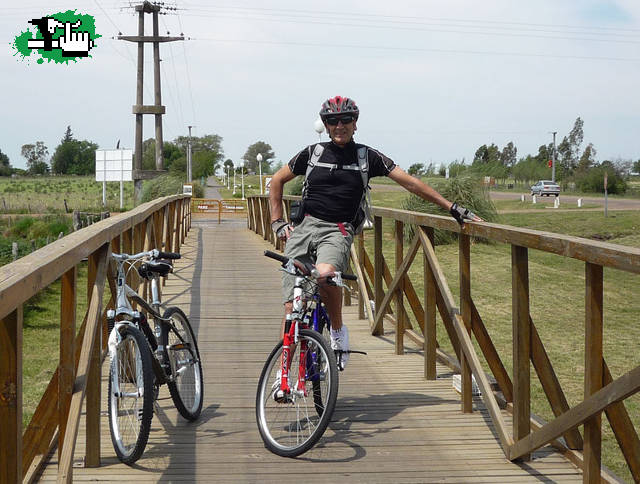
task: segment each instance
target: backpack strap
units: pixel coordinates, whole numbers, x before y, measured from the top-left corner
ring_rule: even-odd
[[[302,193],[302,197],[304,200],[306,192],[308,183],[308,178],[311,172],[315,166],[329,167],[334,169],[337,165],[319,162],[319,160],[322,155],[324,150],[324,146],[320,144],[316,144],[310,157],[307,167],[303,184]]]

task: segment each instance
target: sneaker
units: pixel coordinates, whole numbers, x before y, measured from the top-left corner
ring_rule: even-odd
[[[350,353],[349,338],[347,326],[343,325],[341,329],[337,330],[331,329],[330,333],[331,341],[331,347],[336,353],[338,370],[342,371],[344,370],[349,359]]]
[[[271,390],[273,399],[278,403],[287,403],[291,401],[290,395],[284,393],[281,389],[281,372],[282,371],[278,370],[276,377],[272,385]]]

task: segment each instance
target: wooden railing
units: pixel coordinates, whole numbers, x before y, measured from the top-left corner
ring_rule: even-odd
[[[83,404],[86,400],[86,446],[84,464],[89,467],[100,466],[100,429],[101,369],[107,341],[105,311],[113,307],[115,296],[113,269],[109,256],[112,251],[133,253],[162,247],[166,250],[179,251],[191,223],[189,197],[176,195],[146,203],[129,212],[117,215],[73,233],[15,262],[0,268],[0,483],[31,482],[46,458],[57,444],[59,459],[58,482],[71,482],[73,458]],[[24,433],[22,425],[23,304],[60,278],[61,282],[60,311],[60,344],[59,363]],[[81,289],[77,284],[78,267],[85,258],[88,262],[88,309],[76,335],[76,298]],[[109,283],[111,298],[107,305],[103,304],[104,283]],[[141,281],[133,280],[134,287]]]
[[[365,233],[367,238],[373,237],[373,257],[365,251],[364,235],[357,237],[351,252],[353,267],[358,276],[360,318],[367,318],[373,335],[380,335],[386,320],[395,323],[396,353],[403,353],[405,335],[423,348],[426,379],[436,379],[436,359],[461,373],[461,408],[463,412],[472,412],[472,375],[478,385],[506,457],[511,460],[526,460],[533,451],[550,443],[560,448],[577,465],[582,468],[585,482],[615,481],[615,477],[601,467],[601,415],[604,410],[634,481],[640,482],[640,441],[623,401],[640,390],[640,365],[614,380],[603,357],[603,267],[640,274],[640,249],[627,247],[575,237],[488,223],[465,224],[462,230],[452,218],[393,209],[373,207],[374,229]],[[528,254],[529,248],[583,261],[585,265],[585,356],[583,401],[571,408],[530,314]],[[513,373],[510,378],[471,296],[470,240],[477,237],[511,245]],[[434,229],[458,233],[460,303],[456,304],[434,250]],[[281,248],[270,228],[270,212],[267,196],[249,197],[248,227]],[[531,413],[531,362],[556,419],[546,423]],[[395,274],[390,272],[382,251],[383,220],[392,221],[395,229]],[[407,272],[421,248],[424,261],[423,284],[425,289],[422,303]],[[455,355],[447,354],[440,349],[436,336],[436,310],[439,312]],[[415,225],[414,236],[405,252],[403,234],[405,224]],[[501,407],[513,414],[511,431],[507,426]],[[489,371],[484,370],[472,338],[480,349]],[[283,205],[287,215],[293,197],[285,197]],[[409,324],[410,312],[419,325],[418,332]],[[375,301],[375,313],[369,310],[369,301]],[[396,309],[389,316],[392,301]],[[577,428],[584,424],[583,435]]]

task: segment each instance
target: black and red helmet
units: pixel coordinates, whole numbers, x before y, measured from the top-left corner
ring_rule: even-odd
[[[329,116],[341,114],[353,114],[357,121],[359,114],[359,110],[355,102],[348,97],[336,96],[327,100],[323,103],[319,114],[322,120]]]

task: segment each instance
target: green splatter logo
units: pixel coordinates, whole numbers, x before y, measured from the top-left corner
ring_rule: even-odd
[[[30,20],[28,23],[33,26],[17,35],[10,45],[14,51],[13,55],[22,61],[34,59],[38,64],[42,64],[46,61],[51,62],[68,64],[70,61],[77,62],[79,58],[91,58],[90,51],[96,47],[95,40],[100,37],[95,31],[95,20],[93,16],[78,13],[73,9]]]

